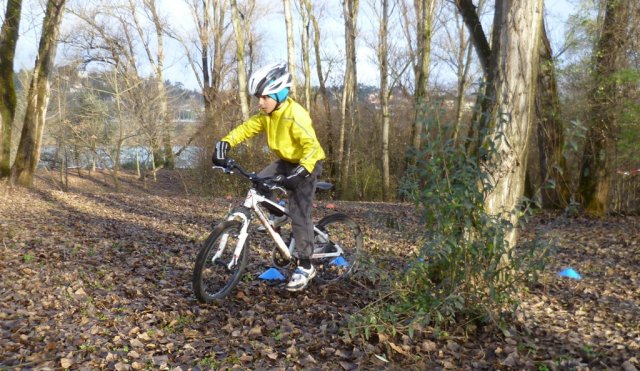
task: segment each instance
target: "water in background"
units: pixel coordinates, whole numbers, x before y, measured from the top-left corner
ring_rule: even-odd
[[[59,168],[64,158],[68,168],[86,168],[91,167],[95,159],[95,164],[97,168],[111,168],[113,165],[112,157],[107,149],[101,148],[94,153],[83,151],[78,152],[68,149],[63,152],[57,147],[51,146],[47,146],[42,148],[39,167],[54,168]],[[136,152],[141,167],[151,168],[151,154],[149,148],[139,147],[126,147],[121,150],[120,157],[121,168],[135,168],[136,160]],[[195,146],[188,146],[175,159],[175,168],[183,169],[194,168],[202,155],[203,149]],[[172,147],[175,154],[183,147],[176,146]]]

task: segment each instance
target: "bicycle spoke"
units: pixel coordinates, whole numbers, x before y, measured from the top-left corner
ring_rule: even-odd
[[[248,250],[247,246],[243,246],[239,255],[236,259],[235,253],[238,246],[238,234],[242,224],[236,221],[228,221],[221,224],[210,234],[198,256],[194,270],[193,285],[194,291],[199,301],[208,302],[224,297],[239,281],[246,265]]]
[[[355,222],[344,214],[334,214],[325,218],[318,223],[317,227],[314,250],[314,254],[312,258],[318,272],[317,277],[320,282],[325,283],[333,282],[343,278],[350,274],[356,266],[359,253],[363,243],[361,231]]]

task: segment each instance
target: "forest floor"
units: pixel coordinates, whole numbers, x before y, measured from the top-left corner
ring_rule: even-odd
[[[27,369],[319,369],[434,369],[635,370],[640,367],[640,217],[622,216],[595,219],[546,214],[537,215],[521,234],[522,240],[538,235],[555,240],[555,256],[538,285],[522,293],[520,310],[508,332],[491,328],[467,329],[437,336],[427,330],[417,339],[400,338],[379,342],[351,341],[344,333],[347,319],[378,296],[363,274],[325,288],[313,283],[305,292],[292,294],[255,279],[244,279],[227,300],[217,304],[198,304],[191,290],[191,276],[196,254],[211,225],[224,216],[230,202],[226,199],[185,195],[180,176],[164,170],[157,183],[149,181],[147,190],[131,175],[125,176],[123,192],[114,193],[107,177],[101,173],[70,178],[71,190],[63,193],[48,174],[41,174],[34,189],[0,188],[0,370]],[[394,271],[415,247],[422,228],[411,204],[333,202],[336,208],[328,208],[328,201],[317,201],[316,217],[338,210],[353,216],[364,229],[366,251]],[[581,281],[557,276],[559,270],[570,266],[582,275]],[[248,272],[255,278],[264,266],[252,263]],[[252,246],[265,245],[266,241],[253,241]]]

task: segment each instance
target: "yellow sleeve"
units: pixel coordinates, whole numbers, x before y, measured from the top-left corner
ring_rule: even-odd
[[[235,128],[231,131],[224,137],[220,140],[230,143],[231,147],[234,147],[264,130],[265,127],[264,122],[265,117],[260,114],[253,116]]]
[[[292,127],[292,135],[302,148],[302,156],[299,163],[308,171],[311,173],[314,169],[317,161],[325,158],[324,152],[316,136],[311,120],[308,116],[300,115],[294,119],[294,123]]]

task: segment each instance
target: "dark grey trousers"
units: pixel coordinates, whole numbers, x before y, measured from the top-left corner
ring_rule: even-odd
[[[288,198],[288,208],[292,223],[292,230],[296,243],[296,248],[300,259],[309,259],[313,252],[313,243],[314,239],[312,214],[316,183],[318,178],[322,172],[322,161],[318,161],[312,173],[300,183],[296,189],[291,190],[287,190]],[[261,171],[258,176],[263,177],[279,175],[288,175],[299,165],[281,160],[276,160]]]

